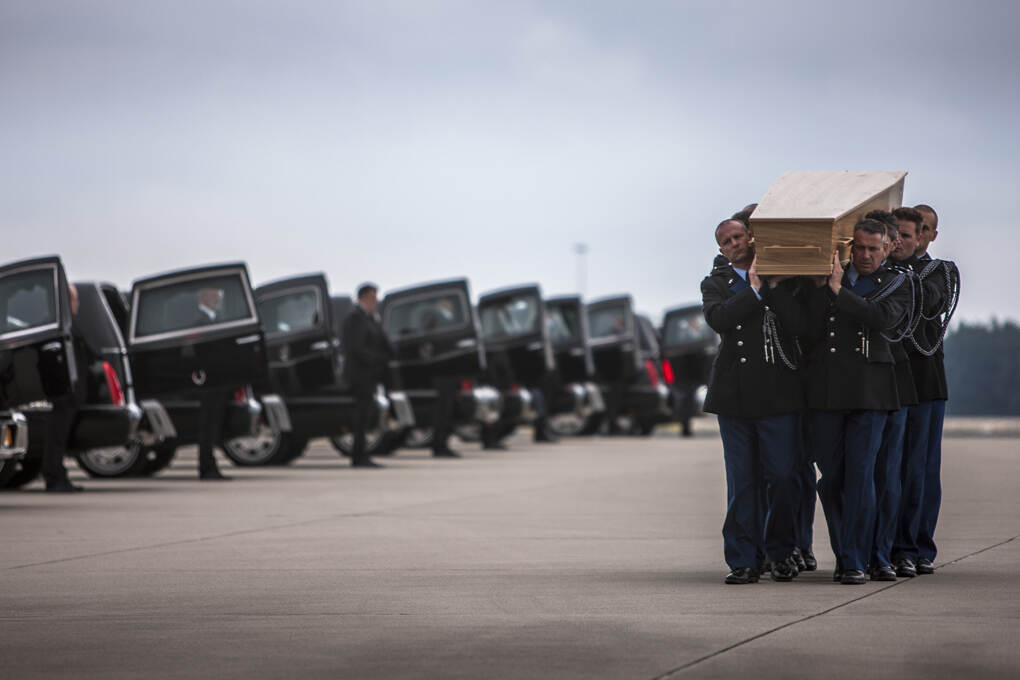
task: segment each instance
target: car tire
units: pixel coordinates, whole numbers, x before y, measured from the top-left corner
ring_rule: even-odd
[[[434,436],[434,430],[430,427],[414,427],[409,430],[404,438],[403,447],[413,449],[424,449],[431,448]]]
[[[253,436],[238,437],[224,441],[220,447],[225,455],[235,465],[242,467],[257,467],[271,465],[280,465],[288,463],[294,459],[288,457],[294,438],[290,432],[274,432],[268,428],[260,428],[259,433]]]
[[[366,454],[369,456],[387,455],[388,445],[388,433],[382,430],[371,430],[366,433]],[[351,457],[353,450],[353,433],[345,433],[347,434],[329,436],[329,440],[335,450],[341,455],[345,457]]]
[[[462,441],[466,443],[477,443],[481,441],[481,425],[478,423],[467,423],[459,425],[454,428],[454,434]]]
[[[0,490],[6,486],[8,480],[15,474],[18,469],[18,460],[14,459],[7,459],[3,460],[0,460]]]
[[[604,418],[604,413],[596,413],[589,416],[578,435],[589,436],[597,434],[600,430],[602,426]]]
[[[170,466],[175,456],[177,447],[176,443],[169,441],[145,449],[144,454],[145,462],[138,471],[137,475],[143,477],[148,477],[153,476],[164,469]]]
[[[147,466],[148,462],[140,444],[135,443],[119,447],[107,447],[78,452],[74,455],[78,464],[89,476],[95,478],[114,478],[136,476]]]
[[[272,465],[281,466],[289,465],[294,461],[304,455],[307,449],[309,442],[309,438],[298,438],[293,436],[286,450],[279,459],[273,462]]]
[[[41,471],[42,465],[42,456],[36,456],[30,457],[26,456],[15,462],[14,470],[10,472],[4,485],[4,488],[11,489],[18,489],[23,487],[30,483],[38,477]]]

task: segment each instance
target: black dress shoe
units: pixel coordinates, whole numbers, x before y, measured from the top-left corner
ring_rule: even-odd
[[[199,475],[199,479],[205,481],[227,481],[231,480],[231,477],[224,475],[217,469],[213,469],[211,470],[201,471]]]
[[[798,573],[791,558],[783,561],[772,563],[771,575],[772,581],[783,582],[791,581],[796,577]]]
[[[52,484],[46,484],[46,492],[57,493],[75,493],[84,491],[83,487],[74,484],[67,479],[64,479]]]
[[[932,561],[925,558],[918,559],[915,569],[917,575],[930,575],[934,574],[935,569]]]
[[[806,571],[807,569],[806,563],[801,552],[799,548],[795,548],[793,553],[792,558],[795,561],[798,572]]]
[[[870,580],[875,581],[896,581],[897,579],[895,569],[890,565],[883,565],[871,569],[870,574]]]
[[[483,444],[482,448],[485,450],[508,451],[508,447],[504,444],[500,442],[488,444]]]
[[[735,568],[725,578],[725,584],[742,584],[757,583],[759,580],[759,572],[753,568]]]
[[[759,562],[759,566],[758,570],[760,574],[765,574],[770,572],[772,568],[772,562],[766,558],[764,558]]]
[[[844,571],[842,567],[837,566],[833,572],[833,578],[832,576],[834,582],[841,582],[844,574]]]
[[[352,460],[351,467],[364,468],[384,468],[384,466],[371,460],[372,459],[364,459]]]
[[[841,584],[850,585],[858,585],[867,583],[864,571],[851,569],[843,572],[840,582]]]
[[[813,553],[812,549],[808,547],[809,548],[800,548],[800,553],[805,565],[804,571],[813,571],[817,570],[817,561]]]
[[[895,574],[899,577],[911,578],[917,576],[917,571],[915,566],[911,560],[907,558],[904,558],[896,562]]]
[[[458,453],[448,448],[445,449],[433,451],[433,457],[440,458],[459,458],[462,456]]]

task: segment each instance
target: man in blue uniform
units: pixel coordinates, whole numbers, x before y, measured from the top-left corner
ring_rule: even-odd
[[[774,581],[790,581],[798,574],[792,558],[796,546],[794,529],[796,494],[795,465],[800,454],[799,413],[803,406],[803,392],[797,369],[800,360],[795,335],[802,318],[792,290],[796,282],[775,277],[766,284],[753,269],[754,252],[748,227],[740,220],[728,219],[717,225],[715,237],[724,258],[701,283],[705,320],[722,338],[709,383],[704,411],[718,414],[727,480],[727,510],[723,528],[725,559],[731,571],[724,580],[729,584],[756,583],[760,577],[758,554],[762,541]],[[758,504],[759,465],[765,488],[765,515],[761,518]]]
[[[893,355],[883,335],[901,323],[909,308],[909,287],[902,285],[906,277],[883,266],[886,254],[886,229],[881,222],[865,219],[855,225],[851,264],[845,270],[834,253],[832,274],[807,295],[808,333],[804,336],[807,348],[807,395],[810,445],[821,473],[818,489],[836,562],[833,579],[844,584],[865,584],[865,570],[871,554],[876,508],[874,473],[887,413],[899,409]]]

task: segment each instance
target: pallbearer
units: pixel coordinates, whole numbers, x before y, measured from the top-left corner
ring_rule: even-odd
[[[893,356],[884,334],[893,332],[909,310],[909,287],[903,284],[907,278],[884,267],[886,230],[881,222],[864,218],[855,225],[851,250],[852,261],[845,270],[834,254],[832,275],[815,280],[820,285],[808,294],[808,323],[807,396],[809,411],[809,443],[821,473],[817,489],[825,514],[831,545],[837,561],[833,579],[844,584],[863,584],[873,538],[876,508],[874,473],[887,413],[899,409]]]
[[[724,582],[731,584],[753,583],[759,580],[757,551],[763,535],[757,500],[757,468],[760,464],[765,485],[764,550],[772,564],[772,579],[789,582],[798,573],[791,560],[795,547],[794,529],[796,490],[794,468],[800,451],[799,412],[803,405],[803,396],[797,370],[800,359],[794,332],[801,318],[791,289],[795,282],[785,277],[773,277],[766,285],[753,269],[754,251],[746,224],[733,218],[718,224],[715,235],[723,260],[701,284],[705,319],[723,339],[712,370],[704,411],[718,414],[723,444],[727,484],[727,511],[723,529],[725,559],[731,570]]]

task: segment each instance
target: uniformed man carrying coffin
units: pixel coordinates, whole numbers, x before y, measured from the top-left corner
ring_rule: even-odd
[[[886,233],[883,223],[866,219],[855,224],[850,264],[845,272],[835,253],[831,276],[816,277],[816,288],[807,294],[808,333],[805,337],[808,354],[806,375],[810,446],[822,476],[817,483],[836,563],[833,580],[846,584],[863,584],[873,539],[876,507],[874,472],[887,414],[899,408],[893,354],[883,333],[891,334],[908,313],[910,292],[904,275],[895,273],[884,266]]]
[[[919,574],[933,574],[936,551],[934,534],[941,502],[940,472],[942,428],[948,394],[941,342],[958,298],[959,272],[953,262],[933,260],[927,252],[930,243],[937,238],[938,219],[934,209],[924,204],[915,208],[921,220],[914,257],[906,261],[914,270],[922,284],[920,288],[923,298],[923,318],[914,333],[908,348],[919,401],[908,413],[903,459],[903,496],[897,533],[893,554],[899,575],[910,577]]]
[[[797,573],[793,563],[796,486],[794,470],[800,451],[799,413],[805,401],[797,367],[800,360],[794,330],[802,317],[792,291],[795,281],[776,276],[766,283],[758,277],[753,267],[754,251],[747,225],[731,218],[717,225],[715,236],[721,253],[729,262],[717,262],[712,273],[701,284],[705,317],[710,327],[723,337],[712,371],[704,411],[718,414],[727,480],[727,511],[723,529],[725,559],[731,570],[724,580],[729,584],[755,583],[759,578],[758,550],[764,537],[765,554],[772,563],[771,578],[778,581],[791,581]],[[762,530],[757,491],[759,464],[764,481],[766,511]]]

